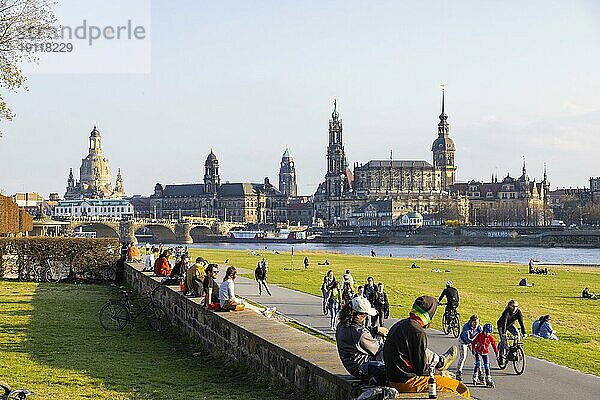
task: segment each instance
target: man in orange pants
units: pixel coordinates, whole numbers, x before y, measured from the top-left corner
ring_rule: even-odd
[[[421,296],[415,300],[408,318],[399,321],[390,329],[384,346],[383,353],[387,376],[391,386],[395,388],[400,392],[419,393],[428,391],[429,369],[433,367],[444,372],[456,357],[457,350],[455,346],[442,355],[437,355],[427,348],[427,336],[425,330],[430,325],[438,305],[437,299],[430,296]],[[469,389],[461,382],[448,376],[435,375],[437,391],[442,392],[452,392],[470,398]]]

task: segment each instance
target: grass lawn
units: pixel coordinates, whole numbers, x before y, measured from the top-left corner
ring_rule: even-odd
[[[339,280],[346,269],[350,269],[357,285],[365,283],[368,276],[373,276],[376,282],[383,281],[391,305],[390,309],[392,317],[401,318],[407,316],[414,299],[421,295],[439,296],[447,280],[452,280],[460,292],[461,302],[459,310],[462,323],[473,313],[479,314],[482,323],[491,322],[496,330],[496,322],[509,299],[513,298],[519,301],[525,320],[526,330],[530,334],[532,321],[546,314],[551,314],[553,327],[560,338],[558,342],[530,337],[524,341],[527,354],[600,376],[600,332],[597,327],[600,320],[600,300],[588,300],[580,298],[581,290],[587,286],[593,291],[600,292],[600,268],[554,267],[549,270],[556,275],[528,275],[526,265],[445,261],[412,260],[392,258],[319,253],[295,253],[293,259],[290,253],[273,254],[269,251],[256,250],[269,261],[269,282],[304,292],[319,295],[323,276],[331,268]],[[221,263],[229,258],[229,264],[254,270],[261,257],[244,251],[204,249],[192,249],[192,259],[200,255],[213,262]],[[516,284],[524,277],[534,283],[534,287],[520,287]],[[437,312],[433,326],[441,330],[441,312]],[[304,269],[302,262],[305,256],[309,256],[310,264],[309,269]],[[325,258],[331,263],[327,266],[318,266]],[[418,269],[409,268],[413,261],[422,267]],[[442,272],[431,272],[437,268]]]
[[[143,321],[133,329],[115,333],[103,331],[97,319],[99,307],[114,293],[110,287],[97,285],[43,284],[0,281],[0,378],[14,387],[24,387],[36,391],[36,399],[211,399],[297,399],[306,397],[262,380],[245,368],[227,361],[224,357],[207,354],[197,345],[179,337],[166,340],[143,326]]]

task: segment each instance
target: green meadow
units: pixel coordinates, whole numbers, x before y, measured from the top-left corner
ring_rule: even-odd
[[[453,261],[400,259],[383,257],[371,257],[326,253],[286,253],[276,254],[267,250],[256,250],[256,254],[246,251],[203,249],[192,249],[192,259],[200,255],[212,262],[222,263],[228,258],[228,264],[253,270],[261,257],[265,256],[269,263],[269,282],[300,291],[321,296],[320,288],[324,274],[331,268],[338,280],[346,269],[350,269],[357,285],[366,281],[367,276],[373,276],[376,282],[383,282],[390,302],[391,316],[398,318],[406,317],[415,298],[421,295],[439,296],[447,280],[452,280],[460,292],[461,302],[459,309],[463,323],[471,314],[479,314],[482,323],[491,322],[494,326],[509,299],[515,299],[519,301],[525,320],[526,330],[530,334],[532,321],[546,314],[551,314],[553,327],[560,338],[558,342],[530,337],[526,338],[524,343],[526,354],[600,376],[600,365],[597,358],[600,353],[600,333],[598,327],[600,319],[600,300],[587,300],[580,297],[582,289],[587,286],[593,291],[600,292],[600,268],[588,267],[549,267],[550,275],[529,275],[527,265]],[[531,287],[520,287],[517,282],[524,276],[535,285]],[[433,327],[441,329],[441,314],[437,312]],[[305,256],[309,257],[310,265],[306,270],[302,262]],[[421,267],[417,269],[409,268],[413,262]],[[331,265],[317,265],[327,259]]]
[[[107,399],[113,400],[162,399],[216,399],[221,400],[304,399],[308,397],[270,383],[243,366],[230,362],[223,356],[208,353],[200,346],[176,334],[172,337],[164,338],[146,328],[144,322],[120,332],[105,332],[98,322],[98,311],[107,298],[114,296],[114,289],[100,285],[46,284],[27,283],[2,280],[0,284],[0,378],[15,388],[27,388],[37,393],[31,399]]]

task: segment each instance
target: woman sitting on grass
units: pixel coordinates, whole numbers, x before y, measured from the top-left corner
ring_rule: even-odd
[[[549,315],[545,315],[534,321],[532,327],[532,331],[533,335],[543,338],[548,339],[555,340],[559,340],[557,336],[550,323],[551,319]]]
[[[221,309],[223,310],[242,311],[245,307],[243,300],[235,297],[235,288],[234,281],[237,275],[237,271],[235,267],[231,266],[227,268],[225,278],[224,276],[223,282],[220,286],[219,291],[219,298]]]

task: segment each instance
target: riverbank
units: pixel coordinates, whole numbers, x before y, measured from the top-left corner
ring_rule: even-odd
[[[319,295],[323,276],[331,268],[339,279],[346,269],[350,269],[358,285],[366,281],[368,276],[385,283],[393,317],[401,318],[407,315],[414,298],[424,294],[439,296],[447,280],[452,280],[460,292],[461,300],[460,313],[464,322],[473,313],[479,314],[482,322],[491,322],[494,326],[509,299],[514,298],[520,302],[525,319],[526,330],[530,333],[533,320],[545,314],[551,314],[553,326],[561,340],[557,342],[533,338],[528,338],[525,342],[526,354],[600,376],[600,367],[595,360],[600,349],[600,334],[597,329],[597,322],[600,318],[600,302],[580,298],[581,290],[587,286],[593,291],[600,292],[600,269],[596,267],[568,266],[550,267],[551,275],[528,275],[526,265],[516,264],[446,260],[430,260],[414,258],[373,257],[343,254],[306,252],[295,250],[293,257],[291,252],[264,250],[264,246],[252,252],[242,250],[220,249],[191,249],[192,257],[200,255],[213,262],[234,265],[252,270],[263,255],[269,261],[269,281],[299,291]],[[518,283],[524,276],[535,286],[521,288]],[[310,264],[308,270],[303,267],[303,258],[308,256]],[[441,314],[434,319],[434,327],[440,328]],[[421,268],[409,268],[414,261]],[[317,265],[327,259],[330,265]]]

